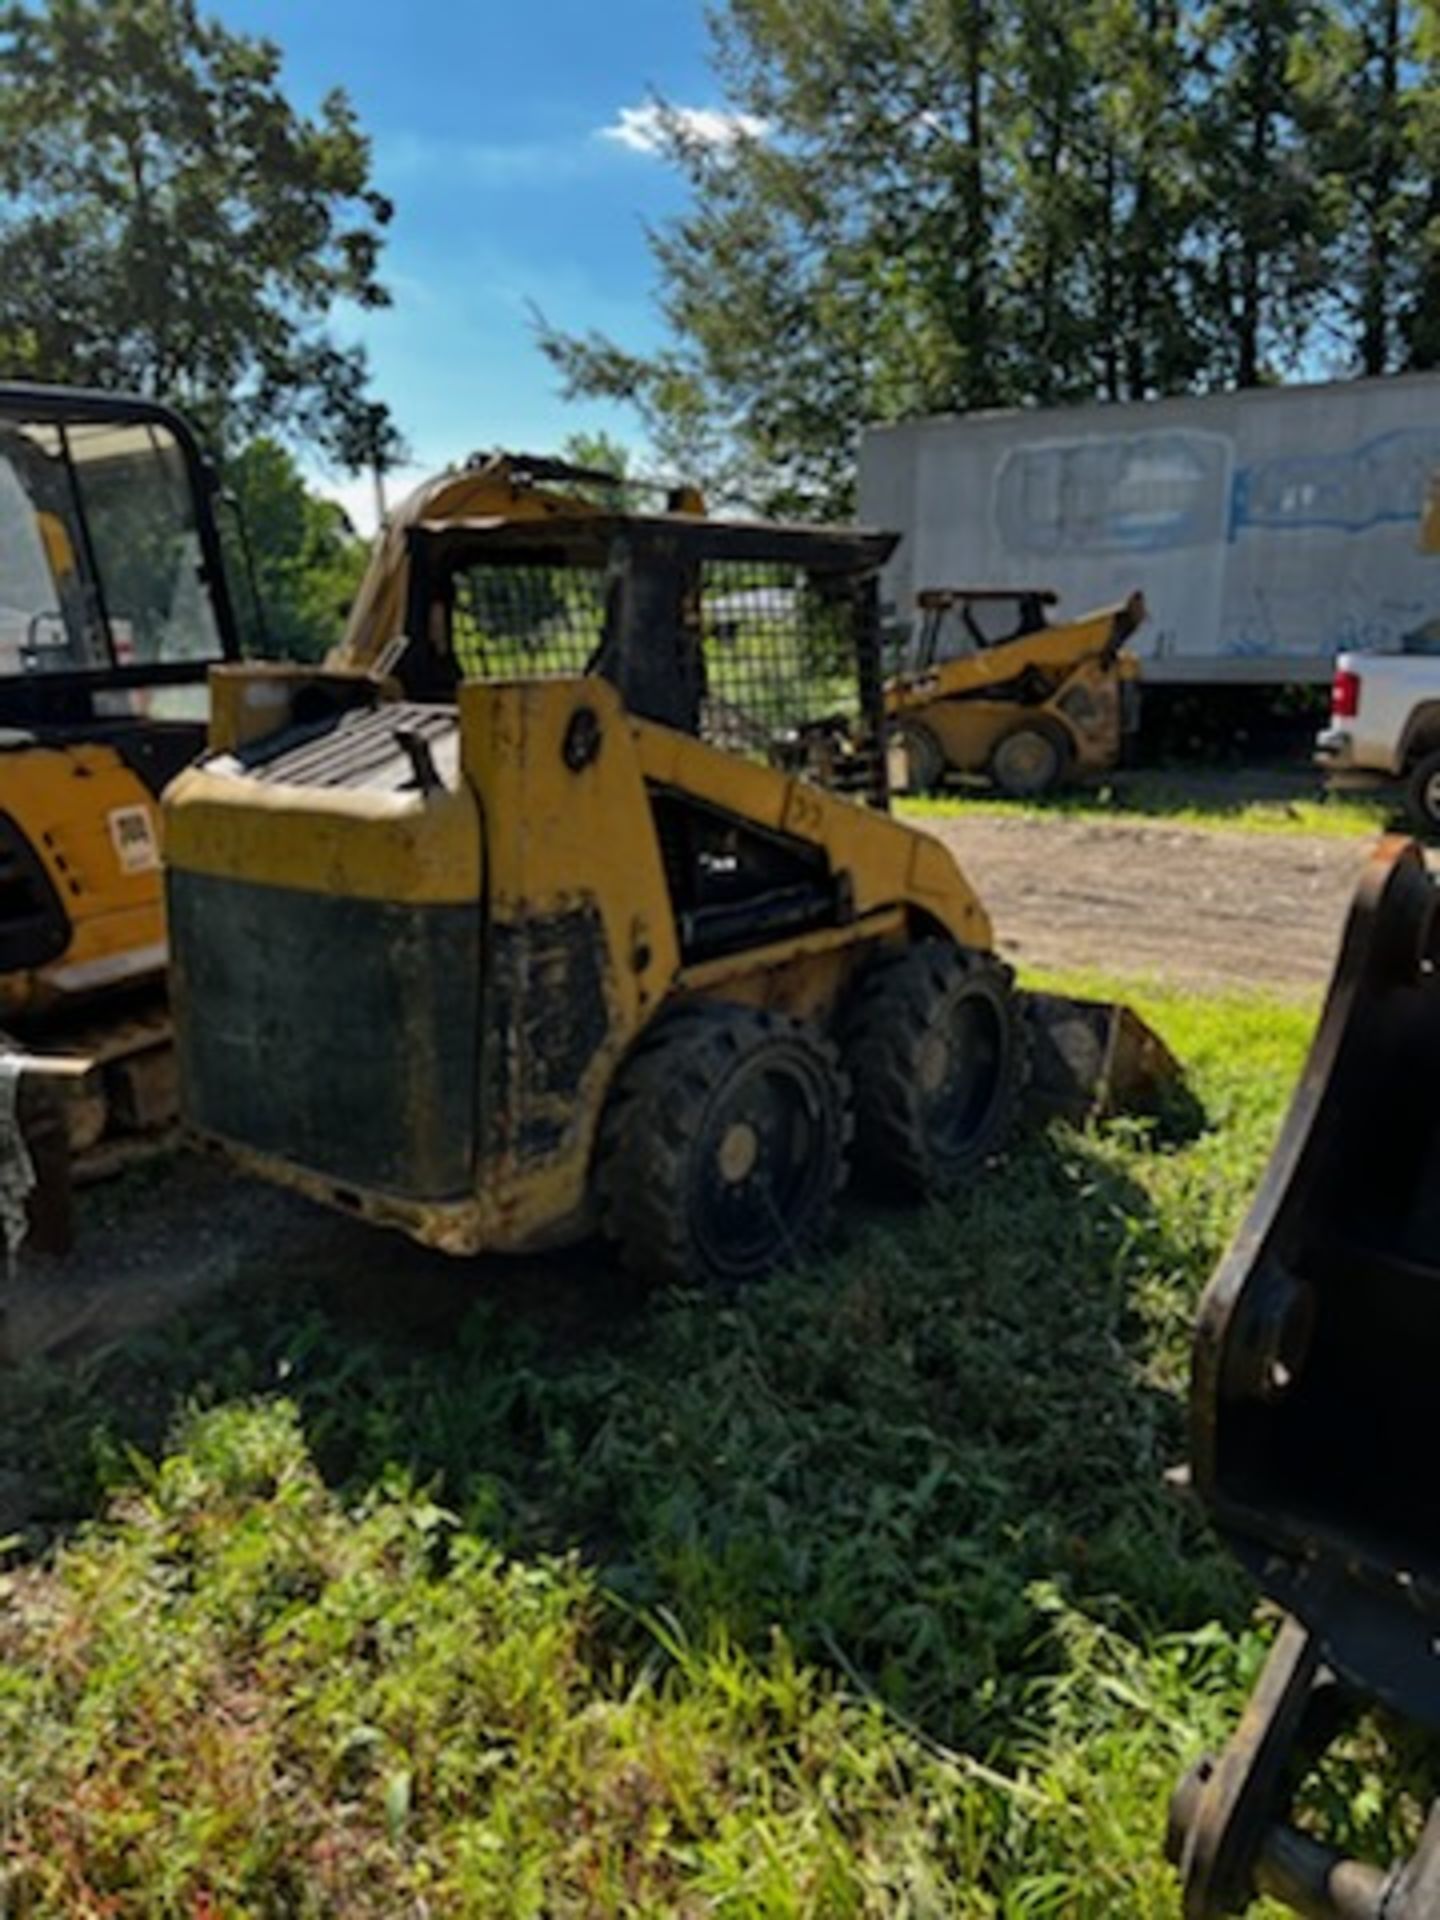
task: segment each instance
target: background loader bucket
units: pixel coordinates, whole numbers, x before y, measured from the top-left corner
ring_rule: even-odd
[[[1433,1818],[1417,1854],[1394,1870],[1345,1861],[1284,1823],[1299,1771],[1329,1745],[1353,1708],[1376,1702],[1440,1730],[1440,1485],[1434,1472],[1440,1315],[1440,896],[1414,843],[1388,838],[1373,853],[1355,898],[1320,1027],[1278,1144],[1248,1218],[1203,1298],[1195,1345],[1191,1408],[1193,1481],[1228,1545],[1291,1616],[1231,1744],[1218,1762],[1204,1761],[1175,1795],[1170,1850],[1182,1870],[1190,1919],[1241,1911],[1257,1891],[1268,1890],[1308,1914],[1411,1920],[1440,1912],[1440,1817]]]

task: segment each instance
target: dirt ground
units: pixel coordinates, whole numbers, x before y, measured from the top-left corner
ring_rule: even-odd
[[[1203,991],[1251,986],[1306,993],[1320,989],[1329,977],[1352,891],[1371,844],[1366,840],[1049,818],[1031,820],[972,816],[927,824],[951,849],[988,907],[1002,952],[1014,962],[1047,969],[1096,969],[1109,974],[1149,978]]]

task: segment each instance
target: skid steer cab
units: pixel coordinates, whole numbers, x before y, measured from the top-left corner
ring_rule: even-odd
[[[913,647],[886,681],[886,709],[904,760],[904,784],[910,793],[934,793],[953,779],[983,780],[1010,798],[1036,798],[1073,779],[1094,776],[1114,768],[1138,719],[1138,662],[1125,647],[1146,616],[1138,591],[1121,604],[1063,622],[1050,617],[1058,596],[1051,590],[946,588],[921,591]]]
[[[945,848],[888,816],[876,580],[895,539],[862,531],[709,521],[693,513],[621,514],[537,494],[513,464],[495,463],[423,490],[382,537],[344,643],[324,671],[237,667],[214,676],[211,752],[168,790],[167,865],[183,1102],[192,1131],[256,1171],[454,1254],[551,1247],[600,1230],[638,1273],[669,1282],[735,1284],[814,1247],[854,1166],[875,1184],[913,1194],[952,1193],[977,1176],[1014,1111],[1022,1055],[1009,971],[995,956],[986,911]],[[843,743],[813,754],[805,723],[816,713],[844,715]]]
[[[1302,1781],[1365,1711],[1377,1706],[1440,1735],[1440,1510],[1434,1470],[1440,1319],[1440,891],[1413,842],[1382,840],[1361,880],[1322,1020],[1288,1117],[1250,1214],[1204,1296],[1195,1340],[1191,1406],[1191,1460],[1195,1486],[1225,1541],[1287,1616],[1238,1729],[1220,1756],[1200,1761],[1173,1798],[1168,1850],[1182,1873],[1186,1920],[1242,1913],[1265,1894],[1316,1920],[1431,1920],[1440,1913],[1440,1800],[1432,1808],[1413,1854],[1399,1861],[1349,1859],[1292,1816]]]

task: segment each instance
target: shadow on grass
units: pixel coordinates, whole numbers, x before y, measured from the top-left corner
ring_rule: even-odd
[[[618,1599],[615,1632],[636,1616],[663,1615],[685,1636],[763,1646],[776,1626],[809,1658],[838,1666],[937,1737],[975,1742],[1002,1726],[1051,1656],[1035,1583],[1052,1583],[1100,1614],[1156,1630],[1245,1615],[1245,1586],[1161,1481],[1183,1450],[1182,1407],[1156,1380],[1179,1378],[1189,1309],[1214,1249],[1174,1243],[1138,1185],[1092,1142],[1061,1128],[1031,1136],[955,1205],[908,1214],[849,1208],[846,1249],[821,1268],[777,1278],[728,1303],[697,1297],[645,1298],[592,1249],[542,1263],[457,1264],[285,1198],[260,1225],[256,1190],[231,1181],[223,1203],[257,1235],[225,1290],[164,1327],[106,1351],[0,1376],[0,1535],[18,1531],[32,1553],[98,1509],[105,1483],[124,1478],[128,1451],[157,1452],[182,1406],[279,1392],[296,1401],[319,1469],[347,1498],[401,1469],[464,1521],[520,1555],[579,1550]],[[1171,1307],[1161,1326],[1142,1302],[1158,1291]]]

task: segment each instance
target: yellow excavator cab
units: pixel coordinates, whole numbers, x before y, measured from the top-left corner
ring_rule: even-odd
[[[953,778],[983,778],[1009,797],[1035,798],[1073,777],[1093,776],[1114,767],[1137,714],[1138,663],[1124,648],[1146,615],[1141,594],[1076,619],[1060,621],[1050,615],[1058,596],[1048,589],[937,588],[921,591],[913,643],[886,680],[886,709],[905,758],[907,790],[933,793]]]
[[[165,782],[205,743],[205,680],[212,665],[236,657],[237,645],[210,502],[213,485],[188,426],[168,409],[137,398],[10,384],[0,386],[0,1012],[8,1055],[33,1079],[52,1078],[65,1089],[64,1124],[72,1149],[108,1161],[110,1144],[150,1135],[175,1117],[176,1105],[163,981],[167,958],[158,795]]]

